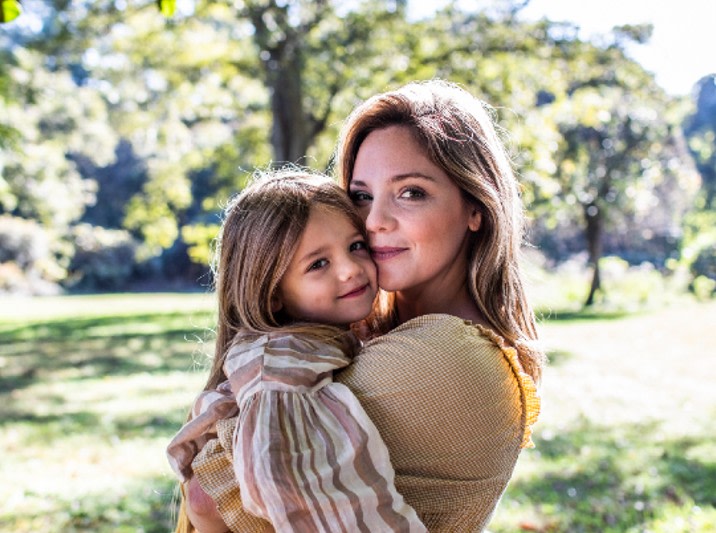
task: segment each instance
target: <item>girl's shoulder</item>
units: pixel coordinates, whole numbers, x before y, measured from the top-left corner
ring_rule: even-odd
[[[350,360],[338,347],[310,336],[277,331],[239,340],[230,348],[224,363],[224,372],[232,383],[232,389],[238,382],[277,380],[279,376],[288,384],[300,385],[314,384],[326,374],[350,365]]]

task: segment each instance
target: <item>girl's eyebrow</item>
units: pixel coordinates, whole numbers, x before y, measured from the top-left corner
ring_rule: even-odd
[[[299,263],[303,263],[307,262],[312,261],[317,257],[319,257],[325,253],[328,248],[324,246],[319,248],[318,248],[309,252],[299,259]]]
[[[428,181],[435,182],[435,178],[429,175],[417,171],[415,172],[411,172],[399,174],[390,177],[389,180],[392,182],[398,182],[406,180],[406,179],[415,178],[423,179]],[[367,187],[367,184],[365,182],[358,180],[351,180],[350,186],[354,185],[361,187]]]
[[[298,259],[299,264],[308,262],[312,262],[316,258],[326,254],[326,253],[330,248],[330,246],[322,246],[311,251],[306,254]],[[352,242],[356,239],[360,239],[363,240],[364,238],[360,231],[356,230],[353,234],[351,234],[348,240]]]

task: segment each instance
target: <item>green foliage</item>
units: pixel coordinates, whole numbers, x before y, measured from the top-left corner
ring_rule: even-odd
[[[716,74],[712,74],[700,80],[695,89],[695,110],[684,122],[684,127],[688,141],[689,149],[702,179],[703,196],[704,208],[708,209],[716,207],[716,90]]]
[[[705,301],[715,296],[716,294],[716,279],[702,275],[698,275],[694,278],[692,286],[694,294],[698,300]],[[712,263],[711,268],[713,271],[714,259],[712,255],[711,259]]]
[[[22,9],[21,4],[19,0],[0,0],[0,23],[6,23],[11,22],[17,18],[22,13]]]
[[[176,0],[156,0],[160,11],[165,17],[171,17],[175,14],[176,10]]]
[[[219,225],[214,225],[194,224],[196,225],[184,226],[182,229],[182,238],[189,247],[188,252],[189,256],[194,263],[205,266],[210,264],[212,260],[213,249],[213,245],[219,231]]]
[[[340,124],[360,100],[409,80],[443,77],[457,82],[495,106],[497,119],[507,132],[538,241],[565,242],[584,221],[585,209],[594,208],[605,217],[607,232],[633,227],[622,241],[625,248],[643,246],[645,255],[665,241],[663,256],[678,234],[681,216],[690,205],[698,185],[684,164],[674,109],[646,72],[623,53],[628,43],[647,40],[651,29],[643,26],[622,27],[594,42],[584,42],[571,25],[548,21],[524,22],[518,17],[521,1],[504,1],[483,9],[468,9],[453,1],[423,20],[407,20],[405,2],[277,2],[273,1],[219,2],[200,0],[179,5],[169,21],[159,9],[172,10],[172,2],[95,0],[77,9],[64,2],[47,5],[45,29],[36,35],[27,30],[0,52],[0,100],[7,110],[0,119],[0,212],[35,220],[57,230],[56,239],[69,246],[70,227],[80,222],[129,231],[140,243],[140,259],[168,257],[163,251],[180,248],[184,228],[209,224],[229,197],[240,190],[251,170],[287,159],[328,170]],[[709,134],[693,129],[690,147],[707,158]],[[197,240],[188,243],[196,261],[206,257],[208,247]],[[577,250],[572,246],[554,250],[561,259]],[[631,147],[629,136],[643,140]]]
[[[684,217],[680,264],[690,272],[693,280],[702,275],[716,281],[716,210],[696,210],[689,213]],[[704,287],[704,282],[699,283]]]
[[[65,272],[63,261],[59,258],[52,234],[35,221],[7,215],[0,215],[0,293],[44,294],[57,292],[56,282],[64,278]]]

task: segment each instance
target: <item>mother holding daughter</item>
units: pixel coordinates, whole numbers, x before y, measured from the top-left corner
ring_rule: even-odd
[[[518,258],[523,240],[523,216],[518,184],[485,106],[460,87],[441,81],[412,84],[371,98],[356,109],[344,125],[337,153],[339,180],[365,223],[370,254],[377,267],[377,281],[381,291],[371,314],[360,329],[366,339],[352,363],[336,373],[335,380],[352,391],[386,445],[394,472],[395,502],[402,496],[429,531],[483,531],[511,477],[521,448],[531,445],[531,427],[540,411],[536,387],[545,358],[538,346],[534,315],[525,296]],[[237,480],[218,473],[232,471],[232,438],[237,428],[237,417],[218,424],[190,466],[196,474],[189,480],[178,531],[192,531],[187,516],[200,532],[226,529],[250,531]],[[218,382],[208,383],[207,390],[217,388]],[[320,433],[326,428],[314,427],[309,430]]]

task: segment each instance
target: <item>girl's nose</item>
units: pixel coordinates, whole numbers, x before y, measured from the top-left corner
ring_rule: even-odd
[[[340,278],[342,281],[346,281],[358,275],[361,271],[362,267],[353,257],[349,255],[342,261],[340,266],[339,273]]]

